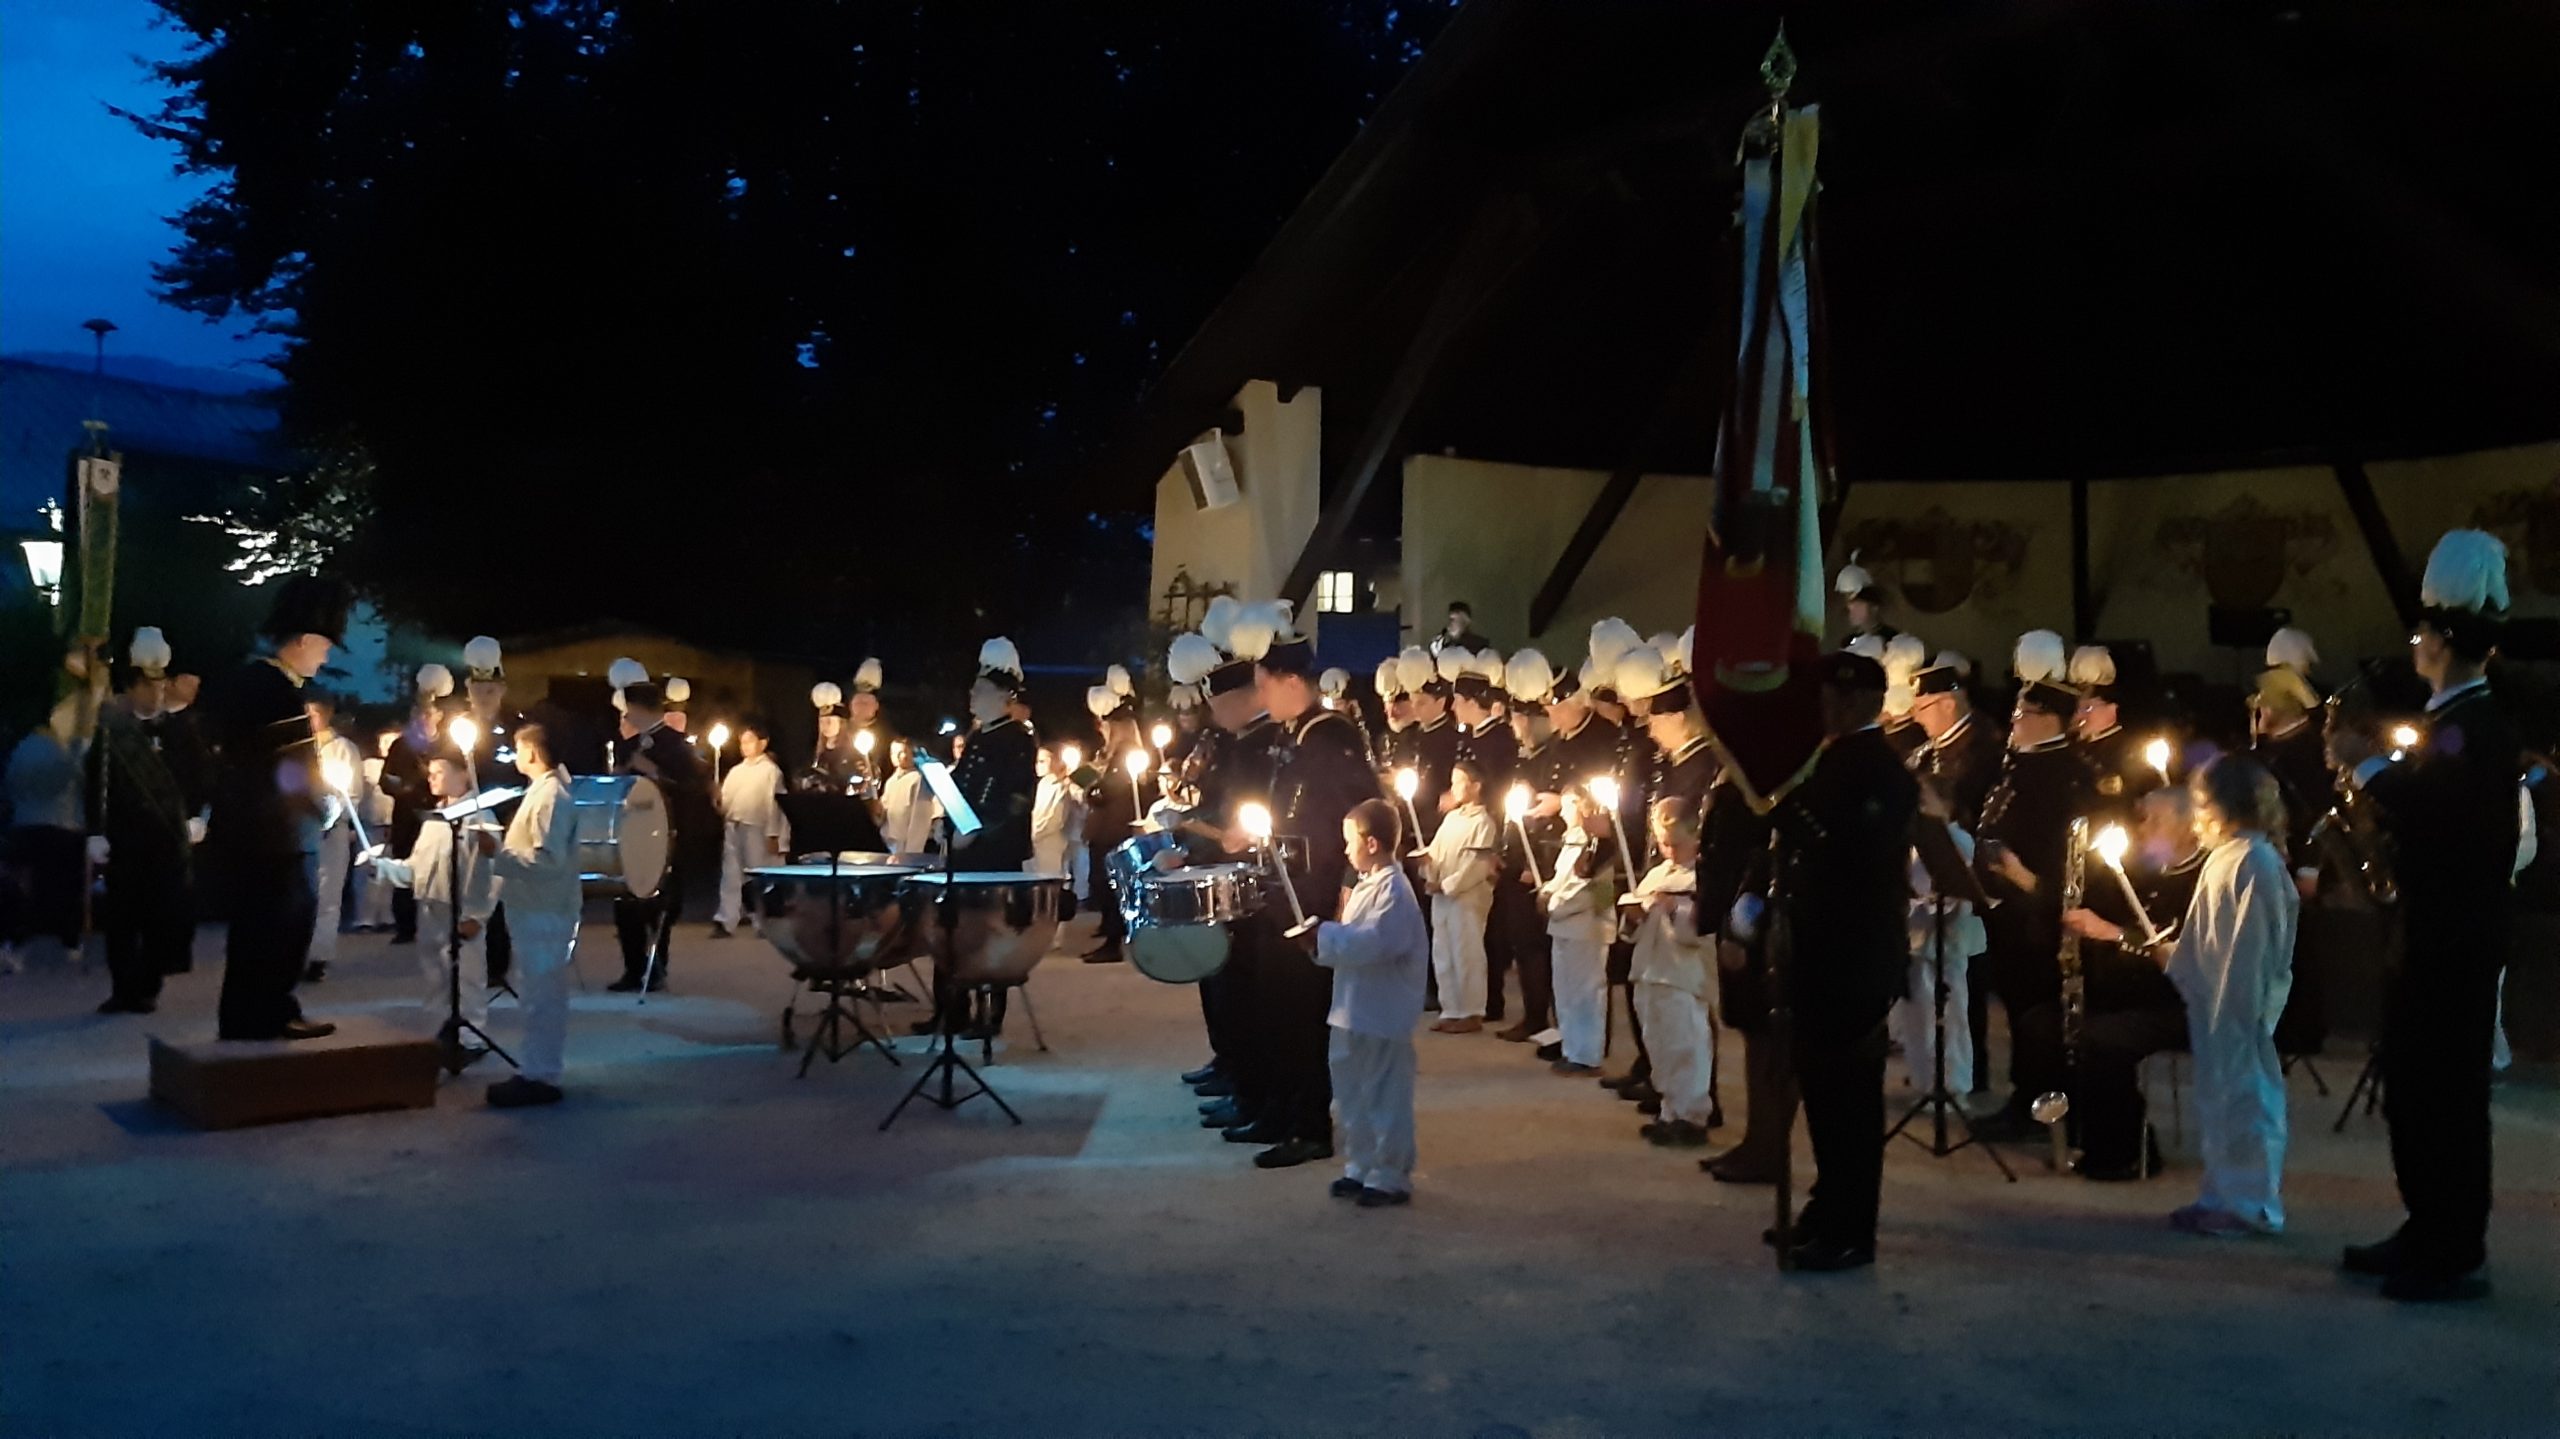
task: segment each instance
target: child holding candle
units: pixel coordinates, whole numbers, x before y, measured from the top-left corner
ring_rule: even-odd
[[[1417,901],[1398,861],[1402,846],[1397,810],[1380,798],[1355,805],[1341,826],[1353,882],[1342,898],[1339,922],[1320,923],[1309,936],[1317,963],[1333,972],[1328,1066],[1347,1165],[1328,1192],[1370,1209],[1409,1203],[1415,1158],[1413,1093],[1416,1058],[1412,1035],[1423,1011],[1423,980],[1432,953]]]
[[[385,882],[413,893],[419,906],[423,987],[420,996],[422,1012],[439,1024],[445,1019],[455,991],[450,966],[459,963],[460,1016],[473,1025],[486,1028],[489,1002],[485,973],[486,926],[495,905],[489,858],[497,834],[468,819],[459,852],[460,874],[455,873],[457,849],[451,823],[434,812],[473,794],[468,767],[459,753],[445,749],[429,757],[427,772],[431,799],[406,858],[387,858],[378,844],[360,857]],[[461,943],[458,958],[450,952],[457,929]]]
[[[1451,766],[1447,809],[1420,864],[1425,888],[1432,896],[1431,953],[1443,1017],[1431,1027],[1438,1033],[1472,1033],[1482,1030],[1487,988],[1485,933],[1491,906],[1499,831],[1483,800],[1483,772],[1472,760],[1460,760]]]
[[[1661,859],[1637,884],[1633,896],[1640,914],[1632,966],[1637,1010],[1653,1061],[1653,1084],[1661,1094],[1659,1119],[1640,1128],[1641,1136],[1660,1146],[1696,1147],[1705,1144],[1716,1119],[1714,1089],[1714,1020],[1708,1000],[1708,942],[1695,924],[1696,866],[1700,850],[1700,816],[1685,798],[1674,796],[1655,802],[1651,817],[1652,839]]]
[[[1569,790],[1561,797],[1567,830],[1553,869],[1541,891],[1551,948],[1554,999],[1561,1055],[1551,1064],[1554,1073],[1571,1076],[1597,1073],[1605,1052],[1608,1003],[1606,977],[1607,955],[1615,919],[1614,857],[1609,847],[1606,810],[1579,790]]]

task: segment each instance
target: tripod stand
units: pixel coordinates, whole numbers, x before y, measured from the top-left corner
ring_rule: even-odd
[[[456,1078],[477,1058],[469,1053],[463,1040],[466,1034],[477,1037],[484,1052],[495,1055],[514,1070],[522,1067],[483,1027],[464,1016],[461,1001],[462,943],[462,901],[464,892],[463,818],[482,811],[477,807],[447,820],[452,842],[448,880],[450,890],[447,950],[448,1017],[437,1033],[443,1067]]]
[[[1977,1147],[1993,1162],[2008,1182],[2016,1183],[2018,1177],[1994,1144],[1978,1135],[1970,1116],[1948,1088],[1946,1072],[1947,1006],[1951,991],[1946,969],[1946,932],[1949,902],[1941,888],[1933,896],[1933,1072],[1931,1088],[1882,1137],[1887,1146],[1896,1135],[1908,1139],[1936,1158],[1944,1158],[1969,1145]],[[1912,1121],[1925,1111],[1932,1115],[1933,1137],[1927,1141],[1908,1131]],[[1950,1142],[1949,1114],[1964,1131],[1964,1138]]]
[[[921,1095],[926,1101],[947,1112],[981,1095],[988,1098],[1018,1127],[1024,1121],[957,1049],[959,1016],[967,1011],[966,986],[959,983],[955,972],[948,987],[938,983],[936,1028],[929,1062],[921,1075],[880,1124],[879,1130],[887,1131],[907,1105]],[[953,877],[956,827],[946,816],[941,893],[937,919],[944,940],[936,966],[950,965],[956,971],[958,907]],[[957,1078],[964,1073],[973,1088],[961,1093],[957,1087]],[[938,1088],[938,1093],[927,1093],[929,1085]]]
[[[2383,1076],[2381,1068],[2382,1050],[2378,1039],[2370,1046],[2368,1056],[2347,1097],[2346,1102],[2333,1126],[2332,1133],[2342,1133],[2362,1101],[2364,1114],[2369,1118],[2376,1113],[2382,1100]]]

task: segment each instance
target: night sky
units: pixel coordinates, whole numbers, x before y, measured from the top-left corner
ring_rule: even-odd
[[[104,107],[110,103],[148,112],[163,98],[142,62],[176,56],[180,37],[153,24],[158,11],[148,0],[0,0],[0,353],[88,350],[91,340],[78,324],[94,315],[111,319],[122,328],[108,340],[111,354],[152,356],[187,365],[244,368],[274,342],[239,336],[240,323],[209,324],[155,300],[150,272],[176,238],[165,220],[203,190],[206,180],[173,174],[171,149],[144,137]]]

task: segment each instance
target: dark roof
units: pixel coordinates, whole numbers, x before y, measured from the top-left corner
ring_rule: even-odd
[[[273,472],[287,462],[276,441],[277,416],[272,402],[254,394],[218,394],[72,370],[19,359],[0,359],[0,529],[30,525],[34,508],[63,494],[67,457],[88,441],[83,420],[104,419],[110,448],[126,453],[129,463],[141,455],[234,468],[243,474]]]
[[[1706,470],[1727,360],[1706,342],[1724,322],[1736,136],[1761,94],[1755,71],[1783,11],[1802,70],[1793,99],[1823,105],[1821,234],[1830,312],[1829,384],[1841,470],[1852,479],[2056,477],[2171,473],[2278,456],[2394,457],[2552,438],[2560,424],[2560,107],[2547,68],[2560,49],[2560,8],[2543,1],[2112,0],[2108,3],[1868,0],[1789,8],[1762,0],[1472,0],[1160,379],[1113,465],[1123,486],[1147,481],[1253,377],[1323,388],[1327,478],[1337,474],[1446,273],[1466,267],[1468,238],[1533,212],[1533,243],[1491,242],[1494,266],[1417,398],[1396,449],[1613,469],[1671,395],[1678,399],[1645,459],[1656,469]]]

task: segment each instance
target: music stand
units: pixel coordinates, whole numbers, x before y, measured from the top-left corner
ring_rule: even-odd
[[[937,1002],[932,1057],[925,1071],[878,1126],[885,1133],[908,1104],[921,1095],[928,1102],[948,1112],[981,1095],[988,1097],[1018,1127],[1023,1121],[982,1076],[957,1053],[954,1011],[966,1006]],[[915,754],[917,766],[943,810],[943,880],[937,919],[945,941],[936,965],[956,964],[957,905],[954,878],[958,836],[979,833],[984,824],[939,758],[919,750]],[[955,1071],[966,1075],[975,1088],[962,1093],[956,1089]],[[925,1091],[939,1077],[938,1094]]]
[[[824,850],[828,858],[828,937],[831,950],[842,943],[841,857],[844,852],[878,852],[886,844],[865,800],[858,797],[822,792],[782,793],[778,800],[790,829],[794,851]],[[802,966],[798,977],[827,996],[797,1075],[805,1078],[815,1057],[823,1052],[832,1064],[869,1043],[895,1066],[901,1064],[887,1042],[860,1019],[858,1010],[846,1003],[875,993],[866,976],[852,978],[841,973],[819,975]],[[785,1032],[790,1030],[794,1010],[788,1003],[784,1015]],[[842,1038],[848,1024],[855,1035],[849,1044]],[[765,918],[760,893],[757,914],[761,925]]]
[[[461,933],[462,911],[464,821],[522,797],[524,789],[503,787],[477,792],[431,812],[446,822],[452,840],[447,883],[456,889],[449,902],[450,919],[447,946],[448,1015],[437,1036],[443,1064],[449,1074],[458,1077],[473,1060],[463,1046],[465,1032],[479,1037],[483,1049],[519,1071],[522,1066],[481,1026],[463,1016],[460,1000]]]
[[[2010,1183],[2018,1178],[1996,1147],[1977,1133],[1970,1116],[1948,1089],[1946,1079],[1947,1006],[1950,990],[1945,961],[1948,911],[1952,899],[1972,903],[1978,915],[1990,904],[1973,870],[1955,844],[1948,822],[1923,815],[1914,819],[1914,846],[1931,885],[1933,929],[1933,1071],[1931,1088],[1884,1134],[1881,1143],[1888,1145],[1897,1134],[1913,1141],[1934,1157],[1944,1158],[1969,1145],[1979,1146]],[[1909,1124],[1925,1110],[1932,1115],[1934,1138],[1925,1141],[1907,1132]],[[1964,1131],[1964,1138],[1950,1143],[1948,1119],[1951,1112]]]

